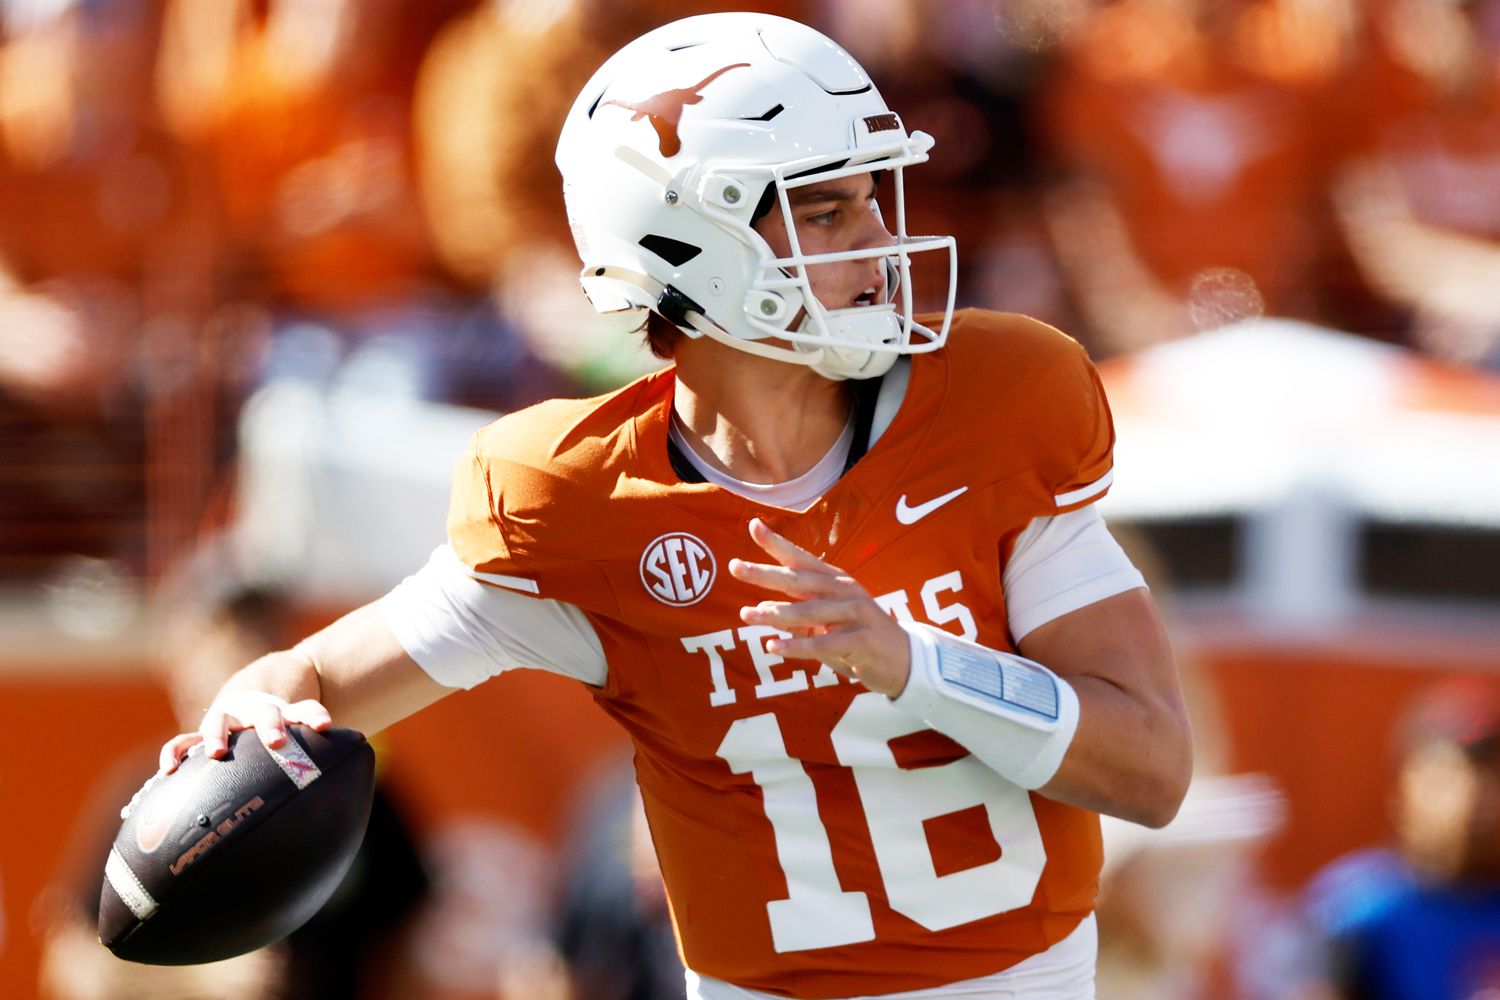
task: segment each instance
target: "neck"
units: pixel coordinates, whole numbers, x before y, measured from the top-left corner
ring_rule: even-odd
[[[678,342],[676,354],[677,378],[673,409],[694,451],[732,477],[746,482],[766,484],[790,481],[811,469],[834,445],[848,421],[851,404],[847,384],[824,378],[805,366],[762,358],[702,338]]]

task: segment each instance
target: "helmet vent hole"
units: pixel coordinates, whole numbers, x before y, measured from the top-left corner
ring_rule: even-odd
[[[760,115],[756,116],[746,117],[740,120],[751,121],[770,122],[781,113],[785,110],[783,105],[778,103]]]
[[[653,234],[640,238],[639,245],[666,261],[674,267],[679,267],[699,255],[703,251],[700,247],[668,237]]]

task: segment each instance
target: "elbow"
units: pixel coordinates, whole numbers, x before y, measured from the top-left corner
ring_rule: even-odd
[[[1167,826],[1176,816],[1186,796],[1192,775],[1192,758],[1190,749],[1185,743],[1182,749],[1159,753],[1132,762],[1123,769],[1100,769],[1076,785],[1057,780],[1041,790],[1043,794],[1142,826],[1157,829]],[[1071,778],[1075,780],[1081,775],[1075,771]]]
[[[1193,764],[1190,736],[1161,760],[1142,784],[1141,793],[1135,803],[1137,815],[1126,817],[1133,822],[1155,829],[1165,827],[1176,817],[1191,784]]]
[[[1176,817],[1185,798],[1190,780],[1190,774],[1179,775],[1173,774],[1151,783],[1136,805],[1137,815],[1128,817],[1131,821],[1150,828],[1159,829],[1168,825]]]

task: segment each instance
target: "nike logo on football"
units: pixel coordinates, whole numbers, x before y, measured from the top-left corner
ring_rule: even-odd
[[[915,506],[908,505],[907,497],[904,493],[898,500],[896,507],[896,518],[902,525],[911,525],[948,503],[967,491],[968,487],[964,486]]]
[[[186,803],[193,795],[208,773],[207,769],[202,769],[192,775],[179,777],[175,783],[163,786],[150,795],[153,787],[161,781],[160,775],[153,776],[141,790],[141,810],[136,817],[135,835],[137,848],[144,853],[152,853],[160,847]]]

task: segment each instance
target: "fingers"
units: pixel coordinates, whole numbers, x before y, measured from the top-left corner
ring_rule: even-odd
[[[861,631],[842,630],[811,635],[787,637],[773,637],[766,642],[767,651],[785,659],[813,660],[825,663],[846,677],[857,677],[857,665],[860,661],[859,649],[864,645]]]
[[[812,660],[821,662],[846,678],[858,681],[874,692],[895,696],[904,689],[910,670],[909,651],[902,632],[899,640],[893,641],[878,628],[860,626],[794,636],[778,636],[768,640],[765,647],[768,652],[788,660]],[[899,626],[891,625],[899,632]]]
[[[871,690],[881,693],[899,692],[905,681],[906,664],[902,653],[887,645],[882,646],[880,638],[874,630],[865,628],[845,628],[814,634],[773,637],[766,642],[767,651],[786,660],[804,660],[820,662],[843,677],[863,684]]]
[[[167,742],[161,749],[158,762],[159,772],[163,775],[172,773],[191,748],[202,741],[202,735],[197,731],[178,735]]]
[[[768,626],[780,631],[766,640],[765,649],[772,654],[786,659],[822,661],[846,677],[859,679],[857,664],[871,662],[879,657],[875,650],[883,637],[865,621],[863,606],[852,601],[814,600],[794,603],[771,601],[740,609],[741,619],[748,623]]]
[[[729,565],[731,575],[744,582],[793,596],[801,597],[819,593],[827,593],[835,584],[835,579],[825,574],[815,572],[799,571],[782,566],[760,563],[752,563],[737,559],[731,559]]]
[[[740,608],[740,618],[748,624],[766,625],[787,631],[852,623],[862,620],[864,609],[862,605],[853,601],[834,599],[812,599],[796,602],[765,601],[757,605]]]
[[[312,698],[289,704],[283,699],[265,692],[243,691],[224,696],[213,704],[205,715],[198,729],[208,755],[221,760],[228,752],[230,733],[246,729],[254,729],[262,744],[269,748],[280,748],[289,740],[287,726],[291,724],[305,725],[322,732],[333,724],[328,709]]]
[[[200,722],[198,732],[202,739],[206,755],[219,760],[227,754],[229,733],[231,732],[231,716],[212,705]],[[236,724],[233,729],[247,728],[246,724]]]
[[[731,575],[742,581],[798,597],[839,594],[864,596],[864,591],[857,582],[836,567],[809,553],[770,528],[758,518],[750,521],[750,533],[754,541],[777,561],[778,565],[731,559],[728,567]]]
[[[797,597],[830,596],[865,597],[865,592],[858,582],[833,567],[822,564],[817,568],[795,568],[782,565],[749,562],[739,559],[731,559],[728,568],[732,576],[744,582]]]
[[[310,698],[291,704],[266,692],[245,691],[223,696],[211,705],[196,730],[176,736],[163,745],[158,758],[159,772],[164,775],[172,773],[193,747],[201,743],[207,756],[223,759],[228,753],[231,733],[253,728],[264,746],[273,748],[283,746],[290,738],[286,727],[293,724],[303,725],[322,732],[333,726],[330,712],[319,702]]]
[[[288,705],[279,699],[273,701],[268,698],[256,702],[247,709],[246,717],[242,720],[250,724],[245,728],[254,728],[263,745],[269,748],[277,748],[283,746],[289,738],[286,731],[286,720],[283,714]]]
[[[752,539],[765,551],[783,565],[794,569],[811,570],[821,570],[836,574],[838,571],[828,564],[800,547],[769,527],[759,518],[753,518],[750,523],[749,528]]]
[[[322,704],[314,699],[305,699],[287,706],[282,715],[287,723],[305,725],[319,731],[325,731],[333,725],[331,715]]]

